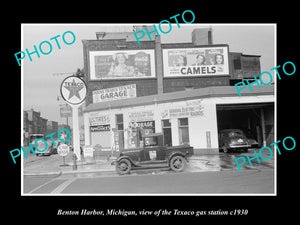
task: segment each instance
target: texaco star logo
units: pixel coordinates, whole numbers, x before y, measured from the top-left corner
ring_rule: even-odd
[[[61,88],[60,87],[62,98],[70,104],[75,105],[82,103],[85,99],[87,91],[86,85],[84,81],[83,80],[79,78],[74,76],[72,76],[65,78],[62,83]]]

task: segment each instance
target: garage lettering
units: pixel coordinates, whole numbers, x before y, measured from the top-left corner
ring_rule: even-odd
[[[259,165],[261,163],[260,158],[263,160],[268,160],[272,158],[273,154],[273,152],[271,148],[267,146],[265,146],[260,149],[258,155],[256,151],[254,151],[254,155],[256,156],[250,158],[248,154],[246,154],[246,158],[245,157],[240,157],[235,159],[236,164],[239,171],[241,171],[241,167],[240,166],[245,164],[247,159],[249,163],[250,166],[253,167],[252,161],[256,160]],[[290,136],[286,136],[282,141],[282,144],[285,149],[289,151],[295,149],[296,145],[296,142],[294,138]],[[280,140],[275,142],[274,142],[269,146],[275,145],[276,148],[279,155],[281,155],[281,153],[280,149],[278,145],[281,141]],[[268,158],[264,157],[262,153],[264,152],[268,152],[269,150],[270,155]]]
[[[107,99],[111,99],[121,97],[127,97],[127,90],[123,90],[123,91],[112,92],[103,94],[100,95],[100,97],[102,100]]]
[[[14,54],[19,66],[21,66],[21,60],[25,59],[27,54],[30,61],[33,61],[32,56],[35,55],[36,55],[37,58],[40,58],[40,53],[44,55],[48,55],[52,52],[53,48],[53,46],[52,45],[53,44],[59,49],[61,49],[61,46],[59,42],[60,36],[62,40],[66,45],[70,45],[73,44],[76,40],[75,34],[71,31],[67,31],[63,33],[62,36],[58,35],[51,37],[49,41],[43,41],[38,45],[38,49],[36,45],[33,45],[33,49],[30,49],[26,48],[25,52],[23,51],[18,52]],[[51,43],[50,40],[52,43],[52,44]]]
[[[152,40],[150,34],[155,32],[159,38],[160,35],[158,29],[159,29],[161,33],[166,34],[167,34],[172,31],[172,26],[170,22],[167,20],[162,20],[159,24],[157,29],[156,25],[153,25],[154,29],[155,30],[149,31],[146,26],[145,29],[145,30],[149,38],[149,40]],[[194,22],[195,18],[195,14],[190,10],[186,10],[182,13],[181,17],[183,21],[187,24],[190,24]],[[145,34],[144,30],[139,30],[134,33],[135,37],[137,41],[138,45],[140,45],[140,39],[144,38]],[[181,14],[177,14],[173,16],[168,19],[174,19],[176,23],[178,28],[180,28],[179,21],[178,23],[177,17],[181,16],[179,15]],[[167,23],[169,27],[166,29],[162,29],[162,27],[161,27],[163,23]],[[190,21],[187,21],[187,17],[188,19]],[[191,16],[192,18],[192,19],[190,18]],[[137,35],[138,34],[140,35]]]
[[[27,155],[26,152],[31,151],[32,151],[33,155],[37,155],[35,153],[35,151],[42,152],[46,151],[48,147],[47,141],[45,139],[41,138],[40,138],[36,140],[35,139],[34,145],[35,149],[34,151],[34,149],[31,143],[29,143],[29,148],[25,150],[23,146],[21,146],[21,148],[26,159],[27,159]],[[66,142],[70,141],[71,137],[71,134],[69,130],[65,128],[63,128],[58,131],[57,136],[60,141],[65,143]],[[15,165],[16,163],[16,162],[15,158],[19,157],[21,155],[21,151],[18,149],[14,149],[10,151],[10,154],[14,162]],[[56,146],[53,136],[57,133],[54,132],[44,137],[46,138],[50,138],[53,144],[53,146]],[[63,131],[66,131],[67,135],[68,133],[68,137],[67,139],[63,139],[62,140],[61,135]],[[14,154],[15,153],[17,154]]]
[[[246,85],[244,81],[235,84],[235,87],[239,96],[241,96],[241,95],[240,91],[245,89],[247,85],[252,93],[252,89],[251,86],[255,84],[257,84],[258,88],[260,88],[262,83],[262,85],[269,85],[271,84],[273,80],[271,72],[265,71],[259,75],[259,79],[261,83],[261,84],[258,81],[257,77],[255,75],[254,77],[255,81],[251,83],[249,83],[248,79],[245,79],[247,83]],[[293,75],[296,71],[296,67],[294,63],[290,61],[288,61],[283,64],[282,69],[285,75],[289,76]],[[271,71],[274,70],[275,70],[276,73],[279,80],[281,80],[281,78],[280,74],[278,70],[281,66],[279,65],[275,67],[270,69]],[[269,81],[267,82],[266,82],[267,79]],[[265,77],[264,79],[263,79],[261,78]],[[265,82],[264,80],[265,79],[266,79]]]

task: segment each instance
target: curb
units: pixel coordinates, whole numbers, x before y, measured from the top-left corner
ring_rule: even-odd
[[[115,170],[72,170],[70,171],[60,171],[42,172],[23,172],[23,175],[26,176],[34,176],[51,175],[57,175],[57,176],[69,174],[73,174],[90,173],[115,173]]]
[[[23,176],[35,176],[50,175],[55,175],[60,176],[62,173],[62,171],[52,172],[28,172],[28,173],[24,171],[23,174]]]

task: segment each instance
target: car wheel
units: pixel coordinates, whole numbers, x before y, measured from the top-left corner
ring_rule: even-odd
[[[176,172],[180,172],[184,170],[186,167],[186,161],[184,157],[177,155],[179,156],[175,156],[171,158],[170,162],[170,166],[172,170]]]
[[[224,153],[228,153],[229,152],[227,147],[225,146],[223,146],[222,149]]]
[[[127,159],[122,159],[116,163],[116,169],[117,173],[121,175],[129,173],[131,169],[131,162]]]

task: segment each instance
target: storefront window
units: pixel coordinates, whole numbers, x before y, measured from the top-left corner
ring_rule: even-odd
[[[162,120],[162,127],[164,138],[164,142],[165,146],[172,146],[172,137],[171,124],[169,119],[165,119],[167,120]]]
[[[188,122],[188,118],[180,118],[179,120],[178,118],[179,126],[179,141],[180,145],[190,144],[189,143],[189,131]]]
[[[116,117],[116,125],[118,130],[123,130],[124,129],[123,120],[123,114],[117,114]]]
[[[111,148],[111,136],[110,125],[108,124],[106,125],[100,125],[90,126],[91,136],[91,140],[94,146],[95,145],[99,145],[103,151],[109,151]]]

